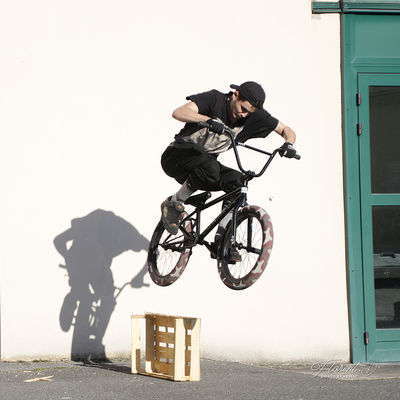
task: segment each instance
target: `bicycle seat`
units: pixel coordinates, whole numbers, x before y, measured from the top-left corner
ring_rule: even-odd
[[[201,206],[202,205],[211,197],[211,193],[208,191],[204,192],[203,192],[197,195],[191,196],[184,202],[184,204],[191,205],[192,205],[195,207]]]

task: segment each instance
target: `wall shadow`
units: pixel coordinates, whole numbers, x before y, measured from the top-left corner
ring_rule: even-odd
[[[134,226],[122,218],[109,211],[98,209],[83,217],[72,219],[70,228],[55,237],[54,244],[57,250],[64,258],[66,264],[59,266],[67,270],[69,279],[70,290],[66,295],[60,310],[59,321],[61,329],[66,332],[73,328],[73,333],[71,349],[71,357],[72,361],[93,362],[107,362],[106,350],[103,343],[103,339],[118,296],[125,287],[139,288],[150,285],[144,283],[143,279],[147,271],[147,263],[140,267],[133,266],[132,274],[134,275],[131,281],[126,283],[120,288],[115,288],[111,267],[114,258],[126,251],[136,251],[147,250],[149,242]]]

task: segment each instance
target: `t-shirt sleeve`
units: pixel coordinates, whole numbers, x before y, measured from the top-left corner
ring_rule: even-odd
[[[243,129],[238,138],[238,140],[243,142],[251,138],[264,138],[270,134],[277,126],[279,121],[268,112],[264,109],[258,110],[253,113],[247,118]]]
[[[192,95],[186,97],[186,99],[194,102],[197,106],[199,110],[199,113],[208,116],[213,117],[212,112],[213,108],[214,108],[217,101],[217,91],[215,90],[205,92],[201,93]]]

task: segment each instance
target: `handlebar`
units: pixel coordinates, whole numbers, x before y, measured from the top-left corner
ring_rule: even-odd
[[[264,174],[264,173],[272,161],[275,156],[283,150],[282,147],[276,149],[271,153],[245,144],[240,142],[236,142],[233,133],[230,129],[225,126],[222,133],[226,133],[230,137],[236,160],[240,171],[246,175],[250,178],[259,177]],[[248,171],[243,168],[237,148],[237,146],[245,147],[251,150],[259,152],[269,156],[269,158],[259,173],[255,173],[254,171]],[[209,128],[212,126],[208,123],[202,121],[197,124],[202,127]],[[301,156],[297,152],[293,158],[300,160]],[[280,155],[287,157],[283,154]],[[287,158],[292,158],[291,156]]]

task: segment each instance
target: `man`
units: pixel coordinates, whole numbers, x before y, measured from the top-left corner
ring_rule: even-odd
[[[161,160],[162,167],[166,174],[176,179],[182,186],[176,193],[166,199],[161,206],[162,220],[167,231],[173,234],[177,234],[179,225],[179,218],[184,209],[183,203],[197,190],[217,191],[221,190],[228,192],[241,186],[242,173],[221,164],[216,160],[219,154],[229,149],[231,144],[230,138],[223,132],[224,124],[233,131],[236,140],[242,143],[251,138],[264,138],[273,130],[283,137],[285,142],[280,153],[292,158],[296,153],[292,146],[296,138],[293,130],[269,114],[263,107],[265,99],[265,93],[261,85],[251,80],[240,85],[229,85],[235,90],[226,94],[214,90],[186,97],[189,102],[178,108],[172,114],[173,118],[185,123],[183,129],[175,136],[175,140],[168,147],[163,154]],[[211,128],[204,128],[198,125],[201,121],[209,123]]]

